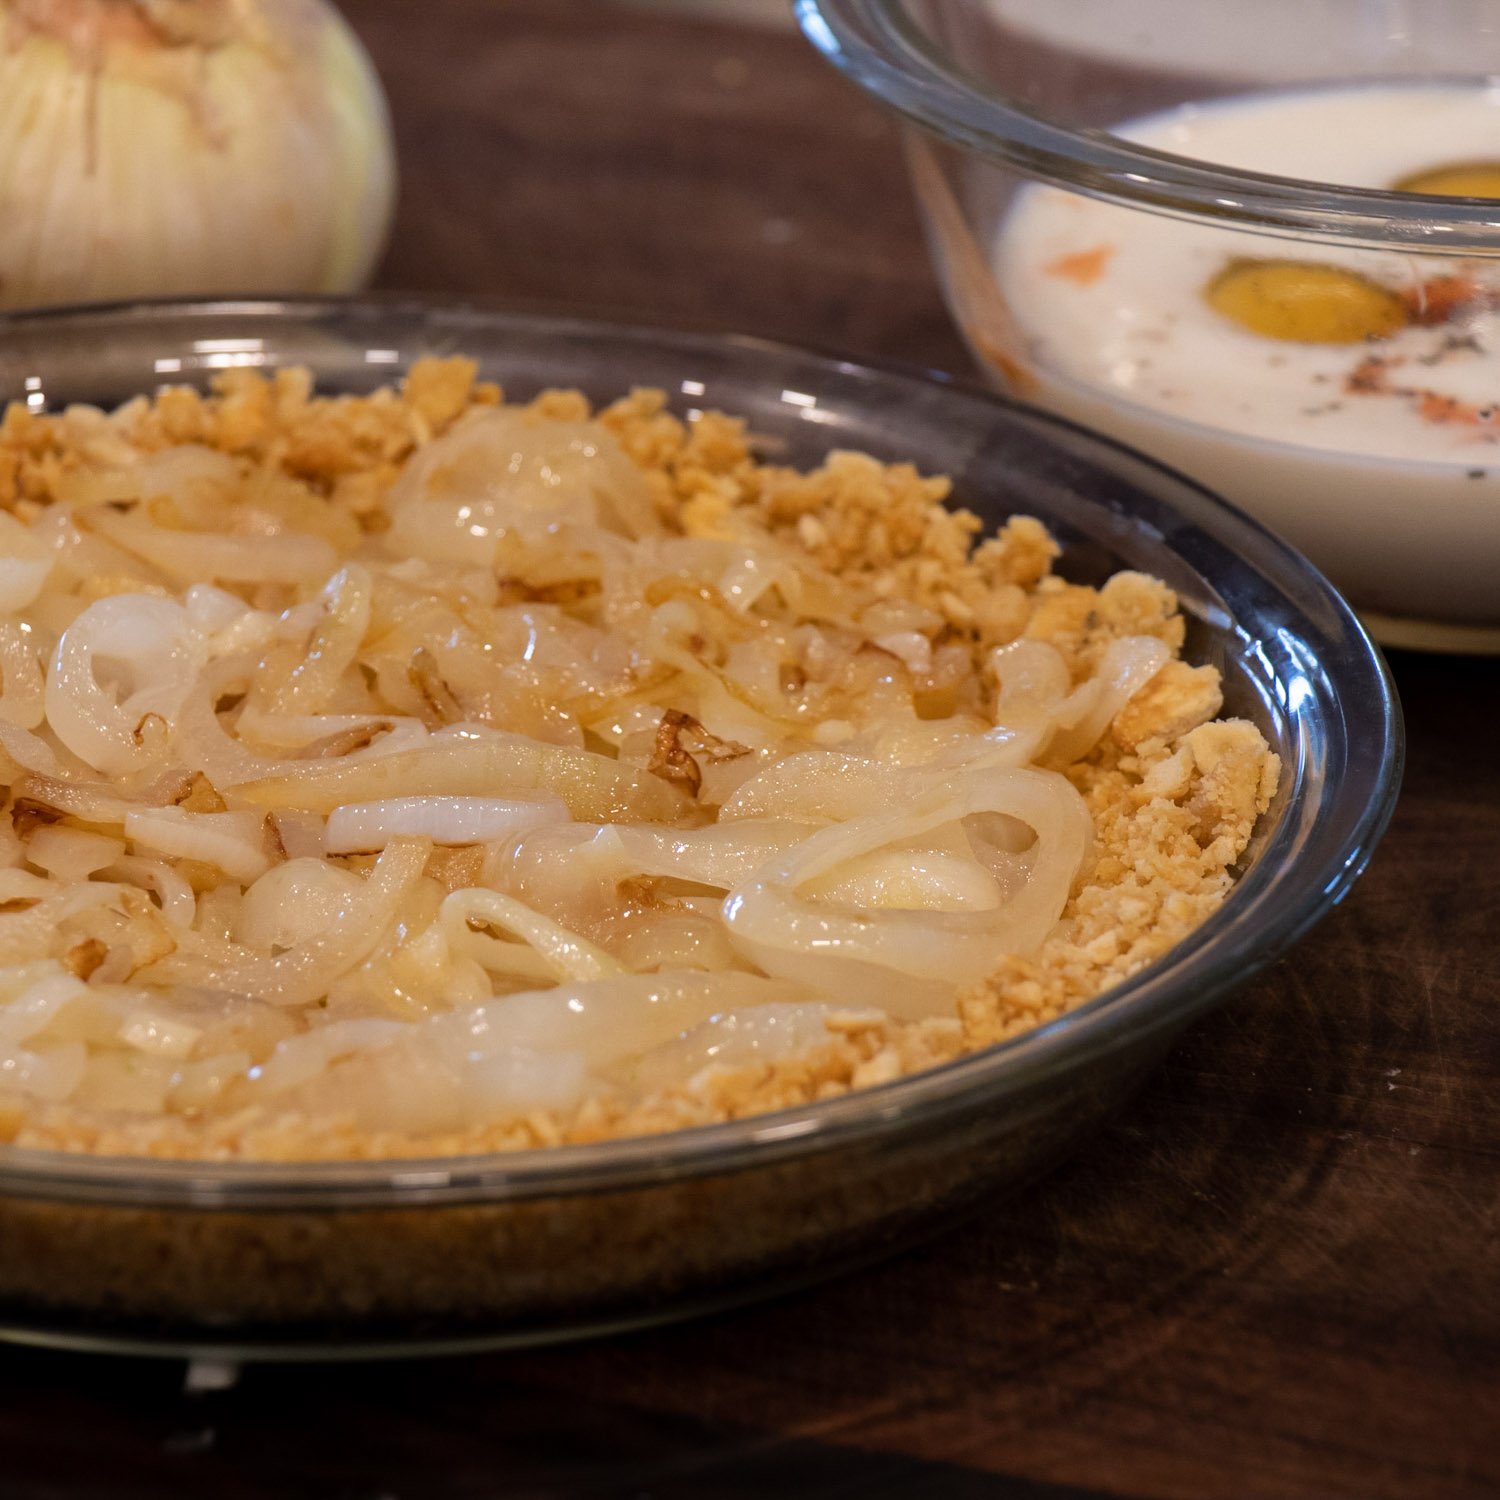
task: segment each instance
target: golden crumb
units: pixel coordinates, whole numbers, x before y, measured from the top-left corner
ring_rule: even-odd
[[[1223,705],[1218,671],[1210,666],[1193,668],[1178,659],[1167,663],[1147,685],[1133,697],[1112,723],[1112,734],[1118,743],[1128,749],[1137,748],[1148,740],[1173,741],[1214,717]]]

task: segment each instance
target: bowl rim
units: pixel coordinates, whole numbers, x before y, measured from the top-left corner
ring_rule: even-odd
[[[794,0],[795,15],[806,37],[831,63],[885,104],[942,139],[1054,186],[1145,210],[1257,232],[1446,256],[1500,253],[1500,205],[1493,200],[1350,187],[1230,168],[1137,145],[1098,129],[1071,129],[1025,108],[955,62],[911,16],[909,0]]]
[[[407,315],[441,320],[445,336],[459,319],[480,326],[575,335],[690,353],[727,349],[753,360],[809,360],[840,375],[898,388],[933,387],[1032,425],[1076,435],[1169,481],[1175,499],[1161,502],[1182,524],[1178,537],[1196,535],[1255,563],[1295,619],[1307,613],[1289,598],[1289,585],[1308,591],[1346,644],[1337,691],[1326,680],[1327,662],[1315,662],[1346,742],[1364,758],[1363,788],[1306,784],[1306,764],[1282,768],[1292,791],[1318,798],[1306,845],[1321,836],[1315,862],[1277,863],[1295,833],[1285,812],[1221,908],[1155,963],[1049,1024],[939,1066],[813,1104],[650,1136],[471,1155],[326,1161],[258,1162],[111,1156],[0,1145],[0,1198],[139,1208],[309,1211],[507,1202],[641,1188],[755,1168],[850,1145],[882,1143],[980,1109],[1007,1090],[1020,1094],[1059,1079],[1097,1057],[1186,1024],[1281,954],[1342,899],[1365,868],[1393,813],[1404,759],[1404,725],[1387,663],[1344,600],[1310,563],[1263,525],[1190,478],[1101,433],[1003,396],[977,383],[896,360],[867,358],[753,336],[507,309],[491,302],[399,296],[189,299],[57,307],[0,315],[0,345],[9,334],[71,323],[110,328],[170,316],[202,321],[247,316],[290,328],[334,318],[370,322]],[[1191,517],[1177,509],[1178,494],[1192,502]]]

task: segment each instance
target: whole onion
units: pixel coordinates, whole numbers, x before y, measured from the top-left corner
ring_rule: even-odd
[[[0,306],[152,295],[351,290],[366,281],[383,246],[395,195],[394,153],[383,96],[369,60],[351,30],[326,0],[0,0]]]

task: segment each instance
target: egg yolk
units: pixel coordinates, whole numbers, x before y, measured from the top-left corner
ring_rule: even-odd
[[[1443,165],[1401,178],[1392,185],[1395,191],[1436,195],[1500,199],[1500,160],[1477,160]]]
[[[1210,280],[1204,290],[1205,299],[1214,310],[1256,335],[1279,340],[1304,343],[1356,343],[1386,337],[1408,324],[1410,311],[1399,295],[1356,272],[1327,264],[1289,260],[1236,259]]]

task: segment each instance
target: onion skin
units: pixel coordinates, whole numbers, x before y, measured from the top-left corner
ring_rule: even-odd
[[[207,0],[176,7],[122,0],[0,0],[0,305],[18,307],[57,302],[164,295],[350,291],[367,282],[388,232],[395,191],[394,151],[385,102],[371,64],[352,31],[326,0]]]

